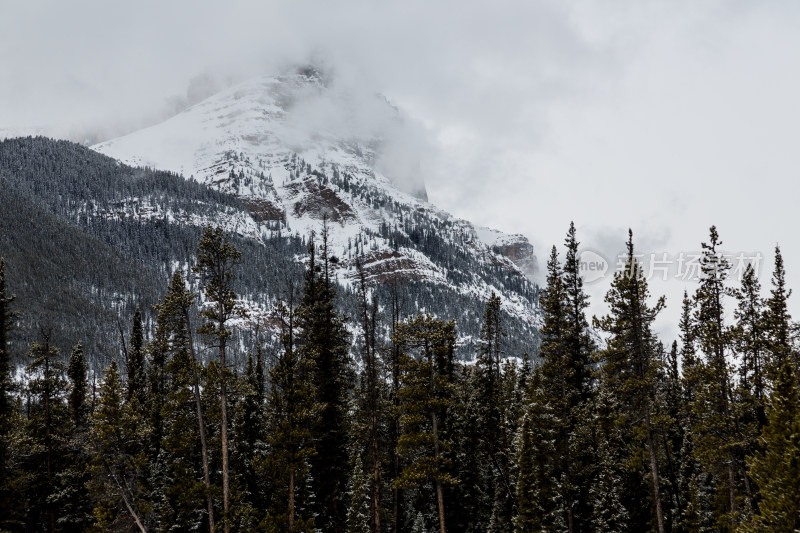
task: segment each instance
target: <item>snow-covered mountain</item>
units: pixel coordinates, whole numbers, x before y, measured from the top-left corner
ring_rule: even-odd
[[[504,311],[535,336],[538,325],[537,290],[528,279],[537,267],[533,248],[524,236],[506,234],[457,219],[428,202],[423,179],[412,153],[403,142],[404,120],[396,108],[379,95],[359,96],[337,89],[325,75],[310,67],[287,74],[253,79],[209,97],[160,124],[96,145],[91,148],[133,166],[144,166],[174,172],[240,199],[247,209],[246,220],[221,220],[229,230],[257,240],[321,231],[323,217],[328,220],[331,251],[340,258],[337,274],[340,284],[352,285],[356,278],[356,260],[360,259],[369,282],[426,283],[481,303],[494,291],[502,297]],[[147,216],[146,206],[132,205],[120,209]],[[190,224],[203,222],[189,218],[182,221]]]

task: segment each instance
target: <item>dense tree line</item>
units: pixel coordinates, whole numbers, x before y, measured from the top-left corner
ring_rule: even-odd
[[[6,280],[6,263],[0,260],[0,528],[4,531],[129,531],[408,532],[671,531],[791,531],[800,528],[800,416],[796,327],[787,310],[789,291],[779,248],[769,292],[765,297],[751,267],[734,287],[715,227],[703,245],[702,276],[695,293],[684,297],[679,340],[666,347],[652,329],[665,300],[651,295],[629,233],[625,267],[616,273],[606,297],[609,313],[590,322],[581,278],[575,226],[569,227],[563,261],[554,246],[547,265],[547,283],[542,296],[542,342],[535,359],[510,353],[501,299],[493,294],[487,301],[472,362],[456,358],[457,323],[427,314],[403,314],[399,303],[405,286],[379,291],[368,285],[360,268],[354,315],[344,314],[331,272],[338,259],[328,248],[327,233],[309,240],[305,276],[297,286],[291,277],[270,321],[276,343],[266,343],[264,331],[251,335],[251,345],[231,341],[234,328],[249,327],[235,287],[243,254],[220,228],[207,227],[200,239],[193,268],[194,285],[176,270],[154,310],[154,324],[147,328],[138,309],[128,323],[124,348],[100,375],[91,372],[81,343],[62,355],[44,326],[27,349],[25,368],[16,369],[10,343],[19,307]]]

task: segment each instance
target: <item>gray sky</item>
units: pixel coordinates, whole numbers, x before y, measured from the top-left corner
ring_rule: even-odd
[[[670,258],[697,251],[711,224],[717,224],[727,251],[763,254],[762,283],[768,284],[774,244],[782,244],[791,283],[800,276],[800,240],[795,236],[800,170],[800,3],[791,1],[623,1],[597,2],[521,0],[471,1],[339,1],[214,2],[193,0],[116,2],[78,0],[27,2],[0,0],[0,128],[42,127],[55,134],[76,137],[93,130],[109,136],[153,122],[185,102],[188,81],[205,71],[224,81],[276,70],[286,64],[323,56],[342,80],[381,92],[421,125],[428,148],[421,152],[431,201],[456,215],[532,238],[542,265],[552,243],[561,243],[570,220],[575,220],[583,244],[609,257],[621,249],[630,225],[642,252],[667,253]],[[676,321],[680,295],[693,284],[671,278],[653,289],[667,294],[670,309],[659,326],[668,332]],[[606,282],[590,284],[598,312]]]

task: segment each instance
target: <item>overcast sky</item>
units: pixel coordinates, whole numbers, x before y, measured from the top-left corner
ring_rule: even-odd
[[[157,1],[115,2],[82,0],[27,2],[0,0],[0,130],[38,127],[57,135],[112,134],[147,124],[185,102],[189,80],[201,73],[233,79],[274,71],[284,65],[323,56],[342,79],[381,92],[423,127],[427,145],[422,162],[431,201],[456,215],[507,231],[525,233],[535,244],[542,266],[552,244],[561,242],[571,219],[576,222],[583,245],[608,257],[622,249],[629,226],[641,251],[671,258],[697,251],[711,224],[717,224],[727,251],[763,254],[762,283],[768,284],[773,248],[779,242],[786,258],[790,283],[800,278],[800,240],[797,235],[800,159],[800,4],[793,1],[616,1],[600,2],[497,0],[492,2],[411,0],[401,1]],[[669,273],[670,281],[655,284],[654,291],[667,293],[670,309],[659,326],[664,332],[673,329],[682,290],[695,287]],[[602,281],[588,285],[597,304],[608,285]]]

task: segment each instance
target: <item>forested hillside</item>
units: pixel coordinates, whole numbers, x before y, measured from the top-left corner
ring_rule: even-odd
[[[308,244],[299,283],[290,285],[270,316],[280,342],[269,344],[263,331],[251,331],[247,342],[234,342],[233,327],[245,327],[248,311],[238,293],[248,254],[222,228],[205,227],[188,269],[153,285],[158,294],[153,328],[144,328],[141,312],[118,311],[127,342],[100,375],[90,374],[82,344],[61,352],[45,327],[21,354],[14,351],[15,316],[36,301],[16,299],[11,263],[0,262],[0,528],[9,531],[167,531],[480,532],[597,531],[792,531],[800,528],[800,419],[797,327],[786,310],[789,293],[780,249],[765,295],[751,267],[736,287],[714,226],[702,248],[702,276],[695,292],[684,297],[678,342],[665,346],[651,327],[665,300],[650,294],[629,233],[625,268],[616,274],[606,298],[610,314],[589,320],[574,225],[568,230],[563,251],[552,248],[542,300],[543,321],[538,359],[509,357],[511,338],[496,294],[486,300],[473,362],[466,364],[455,357],[458,330],[467,325],[447,317],[400,312],[399,301],[415,298],[415,285],[393,286],[388,296],[371,288],[361,267],[353,294],[354,308],[345,309],[331,274],[335,264],[325,233]]]
[[[446,219],[404,204],[330,166],[319,171],[295,155],[283,163],[304,193],[302,206],[326,207],[307,220],[307,234],[265,213],[266,203],[229,194],[173,173],[130,167],[77,144],[38,137],[0,141],[0,252],[9,264],[8,275],[21,302],[17,335],[12,340],[16,353],[22,353],[43,328],[52,330],[51,342],[64,351],[81,338],[91,369],[101,371],[124,346],[120,326],[139,307],[148,333],[154,328],[153,306],[173,273],[180,270],[195,291],[197,282],[187,269],[195,261],[197,244],[205,224],[221,225],[243,254],[235,284],[236,292],[254,312],[251,322],[265,321],[289,288],[300,284],[310,233],[321,232],[327,216],[330,229],[349,230],[326,205],[341,196],[354,205],[366,203],[392,215],[373,229],[361,229],[330,254],[339,257],[334,276],[341,289],[340,303],[353,329],[357,323],[356,261],[362,262],[370,286],[387,302],[396,284],[409,287],[409,293],[397,302],[404,317],[421,309],[444,316],[458,316],[466,323],[460,332],[459,355],[468,359],[476,338],[484,291],[495,288],[505,297],[502,311],[515,338],[512,349],[517,356],[536,346],[538,289],[507,258],[476,242],[465,222]],[[236,343],[250,343],[248,328],[234,328]],[[260,178],[241,174],[242,184]],[[388,250],[377,249],[377,241],[388,243]],[[239,358],[234,362],[242,368],[246,360]]]

